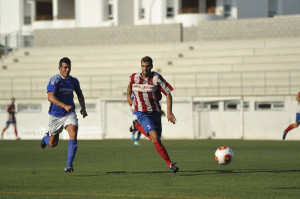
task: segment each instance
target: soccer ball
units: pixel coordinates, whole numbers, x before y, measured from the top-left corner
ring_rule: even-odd
[[[234,153],[233,152],[231,148],[230,150],[230,148],[226,146],[221,146],[223,147],[220,147],[216,150],[215,155],[215,159],[219,164],[224,165],[228,164],[232,161],[234,157]]]

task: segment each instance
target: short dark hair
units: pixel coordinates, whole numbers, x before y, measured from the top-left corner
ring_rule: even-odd
[[[141,60],[141,64],[143,62],[147,62],[151,65],[153,65],[152,62],[153,64],[152,58],[148,56],[143,57]]]
[[[64,57],[59,61],[59,65],[61,68],[63,62],[64,63],[68,63],[66,64],[71,65],[71,60],[69,58],[65,57]]]

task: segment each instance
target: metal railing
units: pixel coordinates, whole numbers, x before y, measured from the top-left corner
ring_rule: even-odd
[[[0,57],[3,55],[7,55],[7,54],[15,49],[27,47],[32,47],[33,45],[33,33],[31,32],[19,31],[8,34],[0,34]]]
[[[173,86],[174,90],[173,95],[176,96],[263,96],[286,95],[294,95],[298,93],[300,86],[300,71],[265,71],[263,72],[239,72],[197,73],[163,74],[164,78]],[[77,76],[81,84],[81,87],[84,93],[87,98],[110,97],[125,97],[128,83],[128,75],[99,75],[97,76]],[[49,81],[50,77],[20,77],[16,78],[8,77],[2,77],[0,80],[0,98],[9,98],[13,96],[20,98],[46,98],[46,87]]]

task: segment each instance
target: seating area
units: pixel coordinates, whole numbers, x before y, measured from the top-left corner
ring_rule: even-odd
[[[278,38],[277,39],[214,41],[208,41],[185,43],[148,44],[140,45],[117,45],[65,47],[46,47],[19,49],[1,60],[0,87],[0,98],[8,98],[12,95],[19,98],[44,98],[46,94],[45,89],[50,77],[58,72],[58,61],[65,56],[69,57],[72,62],[72,70],[71,74],[79,79],[86,97],[90,98],[109,97],[124,97],[128,83],[129,74],[140,71],[140,59],[147,55],[153,58],[154,64],[154,70],[159,72],[175,87],[174,96],[219,96],[262,95],[288,95],[298,92],[300,65],[300,38]]]

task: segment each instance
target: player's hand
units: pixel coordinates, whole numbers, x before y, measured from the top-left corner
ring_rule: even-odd
[[[65,105],[64,108],[67,112],[70,112],[74,110],[74,108],[70,105]]]
[[[168,121],[173,123],[174,125],[176,123],[176,119],[174,115],[172,114],[174,113],[169,113],[167,116]]]
[[[88,116],[87,111],[86,113],[86,109],[81,109],[80,112],[82,115],[84,119],[86,116]]]

